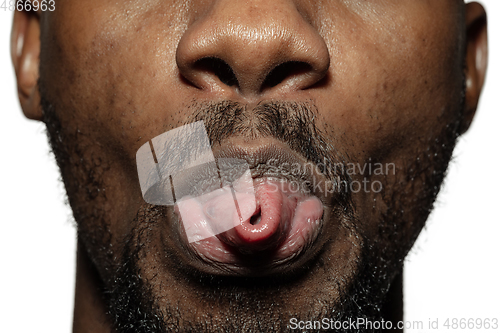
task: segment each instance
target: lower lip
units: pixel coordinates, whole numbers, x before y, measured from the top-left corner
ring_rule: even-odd
[[[268,200],[266,194],[271,188],[280,192],[284,202],[277,205],[285,205],[285,215],[279,234],[279,240],[274,248],[266,252],[266,259],[264,265],[282,264],[296,258],[300,255],[305,253],[307,248],[313,244],[317,237],[321,228],[323,212],[323,205],[318,197],[294,191],[288,181],[278,181],[265,178],[255,181],[256,197],[258,206],[265,206],[269,202],[258,202]],[[216,266],[225,265],[229,266],[233,269],[255,267],[256,264],[252,254],[247,254],[238,247],[228,245],[229,241],[222,241],[228,236],[223,234],[218,237],[214,236],[195,242],[190,243],[189,247],[193,253],[207,263],[212,263]],[[230,236],[234,228],[226,233]],[[187,239],[184,234],[184,241],[187,245]]]

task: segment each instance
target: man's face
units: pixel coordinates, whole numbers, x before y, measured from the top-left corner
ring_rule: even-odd
[[[41,15],[40,91],[45,121],[78,227],[80,247],[93,266],[117,327],[125,330],[140,322],[145,332],[160,328],[226,331],[282,331],[293,317],[304,320],[359,315],[376,317],[391,281],[402,270],[402,262],[424,224],[441,183],[456,140],[466,122],[466,42],[464,4],[458,0],[320,1],[204,1],[66,1],[57,2],[57,10]],[[263,242],[232,241],[220,236],[199,244],[187,243],[177,207],[148,205],[143,199],[137,173],[136,154],[140,147],[162,133],[203,119],[216,157],[237,157],[250,163],[259,209],[254,215],[258,222],[270,216],[281,221],[278,235]],[[286,186],[305,178],[325,184],[345,183],[347,189],[329,191],[321,186],[292,197],[288,190],[267,191],[268,182]],[[304,166],[312,163],[324,172],[317,174],[282,176],[290,164]],[[300,227],[297,214],[318,214],[314,224]],[[285,200],[312,201],[317,205],[301,210]],[[277,178],[267,174],[270,162],[281,171]]]

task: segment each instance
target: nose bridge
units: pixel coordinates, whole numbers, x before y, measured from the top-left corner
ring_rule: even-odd
[[[299,12],[291,0],[220,0],[214,2],[205,15],[199,17],[186,32],[179,44],[177,55],[179,67],[188,66],[203,58],[217,58],[223,60],[232,70],[238,82],[239,88],[243,93],[259,91],[268,74],[279,65],[288,62],[299,62],[307,64],[312,72],[323,75],[329,65],[328,51],[321,37]]]
[[[293,5],[287,0],[266,1],[258,0],[252,0],[248,1],[242,0],[233,1],[229,0],[223,0],[218,2],[210,18],[210,23],[217,27],[224,44],[234,45],[235,47],[227,49],[234,51],[246,51],[250,53],[254,56],[263,55],[268,58],[278,53],[293,42],[293,35],[299,32],[298,27],[300,18]],[[249,56],[247,60],[257,60]]]

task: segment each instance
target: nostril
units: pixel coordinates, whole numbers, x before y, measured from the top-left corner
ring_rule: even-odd
[[[208,57],[197,60],[194,65],[197,70],[206,72],[210,73],[214,75],[224,84],[228,86],[238,86],[238,81],[232,69],[226,62],[221,59],[213,57]]]
[[[305,73],[309,72],[313,70],[311,65],[305,62],[295,61],[289,61],[279,65],[272,70],[267,76],[262,86],[262,89],[270,88],[274,87],[288,79],[295,76],[299,76]]]

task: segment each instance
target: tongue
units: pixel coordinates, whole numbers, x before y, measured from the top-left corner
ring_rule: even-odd
[[[245,194],[236,193],[236,201],[241,214],[241,218],[234,228],[218,236],[222,241],[236,248],[242,252],[252,252],[265,250],[279,246],[289,233],[293,215],[297,204],[297,200],[289,197],[282,192],[276,184],[265,182],[256,186],[255,197],[255,205],[252,201],[252,198]]]
[[[307,238],[308,229],[314,228],[315,224],[322,216],[322,205],[316,197],[309,197],[289,192],[287,182],[280,182],[265,180],[253,186],[244,186],[237,184],[233,187],[225,187],[202,196],[194,198],[190,197],[181,199],[178,203],[178,209],[182,219],[189,242],[197,242],[215,235],[219,240],[245,254],[277,249],[286,240],[293,235],[299,238]]]

